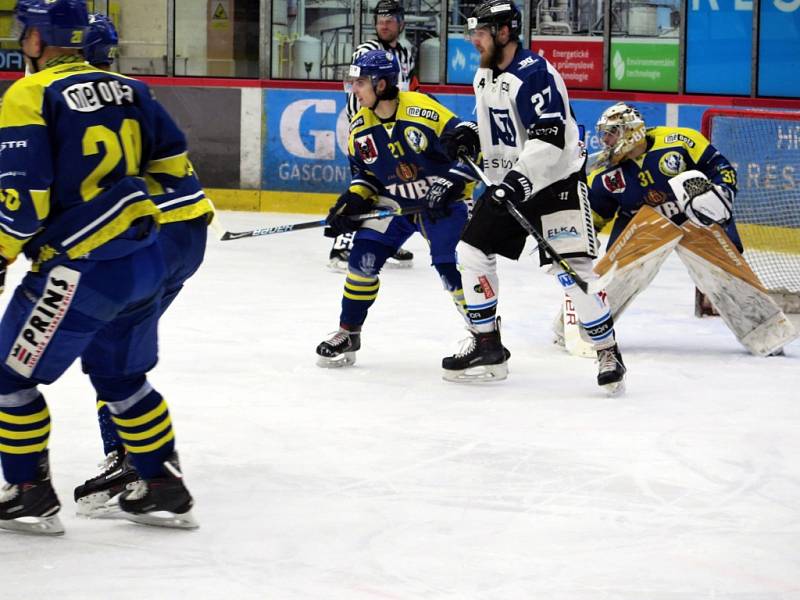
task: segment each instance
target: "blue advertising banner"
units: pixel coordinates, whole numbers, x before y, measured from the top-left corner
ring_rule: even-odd
[[[0,71],[8,72],[9,71],[24,71],[25,69],[24,59],[22,53],[17,50],[10,50],[0,49]]]
[[[758,88],[759,95],[791,97],[800,97],[800,80],[797,75],[800,71],[800,0],[764,0],[761,4],[760,18]]]
[[[734,94],[749,95],[751,86],[752,20],[752,2],[744,0],[690,0],[688,4],[686,36],[686,89],[687,93]]]
[[[466,40],[463,36],[452,36],[448,36],[447,53],[447,83],[452,84],[472,84],[474,76],[479,64],[480,56],[470,41]]]

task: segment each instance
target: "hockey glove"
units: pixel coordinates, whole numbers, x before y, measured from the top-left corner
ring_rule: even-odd
[[[459,178],[456,182],[444,177],[439,177],[431,185],[423,201],[426,205],[425,215],[433,222],[439,219],[442,219],[450,215],[451,211],[449,205],[461,197],[465,186],[465,182]]]
[[[328,226],[325,230],[325,236],[330,237],[336,237],[342,234],[354,232],[361,226],[361,222],[350,218],[351,215],[359,215],[369,212],[373,207],[373,202],[364,198],[358,194],[348,190],[340,196],[335,204],[330,210],[326,220]]]
[[[530,197],[532,191],[532,187],[530,181],[526,177],[519,173],[512,170],[507,174],[502,182],[498,185],[493,185],[487,188],[480,199],[494,211],[504,213],[506,212],[506,203],[510,203],[518,207]]]
[[[683,211],[687,218],[698,225],[707,226],[718,224],[724,227],[730,223],[733,195],[733,191],[726,187],[714,184],[701,172],[692,169],[670,179],[669,183],[678,201],[679,208]]]
[[[477,161],[481,150],[481,147],[477,124],[469,121],[463,121],[450,130],[444,132],[439,138],[445,152],[449,159],[453,161],[457,160],[462,156],[470,157],[473,161]]]

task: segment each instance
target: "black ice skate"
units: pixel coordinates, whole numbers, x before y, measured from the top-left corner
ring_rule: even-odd
[[[64,534],[64,528],[57,514],[60,509],[60,503],[51,483],[47,450],[38,462],[37,480],[18,484],[6,484],[0,490],[0,529],[4,529],[24,533],[38,535],[60,535]]]
[[[389,257],[385,264],[386,267],[397,268],[411,268],[413,265],[413,253],[402,248],[399,248],[393,255]]]
[[[76,512],[80,515],[94,518],[118,512],[117,496],[129,486],[140,478],[130,462],[130,456],[122,449],[111,451],[99,466],[101,470],[100,474],[88,480],[83,484],[74,489],[74,498],[78,507]]]
[[[333,368],[353,365],[356,361],[356,353],[360,348],[360,330],[355,330],[351,331],[343,328],[341,328],[329,338],[317,345],[316,352],[318,356],[317,365],[324,368]]]
[[[599,370],[597,378],[598,385],[602,387],[608,395],[618,395],[625,391],[624,376],[626,372],[626,368],[623,362],[617,343],[612,346],[597,351]]]
[[[480,382],[506,379],[508,371],[507,361],[510,357],[510,352],[502,345],[499,331],[484,333],[472,332],[472,336],[463,342],[462,348],[458,353],[442,360],[443,380],[455,382]]]
[[[154,526],[187,529],[193,529],[199,527],[191,513],[193,499],[184,484],[179,465],[177,454],[173,453],[164,464],[164,476],[152,479],[141,479],[133,483],[119,496],[119,506],[126,518],[137,523]]]

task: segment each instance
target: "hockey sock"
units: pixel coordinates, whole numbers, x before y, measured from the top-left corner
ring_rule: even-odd
[[[164,476],[163,464],[174,450],[174,433],[167,404],[163,397],[146,382],[144,387],[132,397],[118,402],[109,402],[108,406],[112,414],[112,418],[126,450],[130,455],[135,468],[142,478],[151,479]]]
[[[476,332],[487,333],[496,330],[496,316],[499,287],[499,280],[496,270],[496,255],[486,255],[483,251],[461,241],[457,247],[458,264],[461,270],[464,296],[466,302],[467,314],[471,326]]]
[[[8,483],[17,484],[36,480],[38,462],[48,443],[50,428],[50,417],[48,407],[42,394],[35,387],[0,397],[0,454],[4,478]]]
[[[377,297],[380,285],[378,276],[381,269],[390,255],[394,253],[394,248],[372,240],[357,239],[350,254],[348,266],[348,271],[343,293],[340,323],[353,327],[362,325],[366,319],[368,311]]]
[[[457,310],[465,320],[469,321],[466,315],[466,304],[461,279],[461,275],[455,263],[443,263],[434,265],[441,278],[444,288],[450,293]]]
[[[98,419],[103,446],[104,454],[107,455],[113,451],[118,450],[123,447],[123,443],[118,434],[109,409],[107,403],[98,399],[96,404],[98,415]]]
[[[572,300],[582,329],[591,341],[597,350],[609,347],[615,343],[614,324],[605,291],[592,294],[587,294],[580,290],[572,277],[566,274],[563,270],[556,268],[554,272],[560,284]],[[579,275],[587,281],[596,278],[591,268],[591,260],[587,258],[578,258],[570,260],[571,265]]]

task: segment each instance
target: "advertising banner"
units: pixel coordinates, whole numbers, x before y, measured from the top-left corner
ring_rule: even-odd
[[[610,89],[663,92],[678,92],[679,54],[678,39],[640,38],[618,38],[611,41],[610,80]]]
[[[466,40],[463,36],[452,35],[448,37],[447,52],[447,83],[452,84],[472,84],[474,75],[478,67],[480,58],[479,54],[470,41]]]
[[[7,72],[11,71],[16,72],[24,71],[25,69],[24,59],[22,53],[16,50],[12,50],[0,49],[0,71]]]
[[[731,94],[749,95],[751,86],[752,6],[752,2],[736,0],[692,0],[688,3],[686,37],[686,91],[690,93]]]
[[[800,42],[800,0],[763,0],[760,4],[759,64],[758,73],[758,95],[800,97]]]
[[[536,36],[531,43],[531,50],[543,56],[557,68],[569,89],[603,89],[603,40],[599,37],[567,37],[563,36],[553,37]]]

